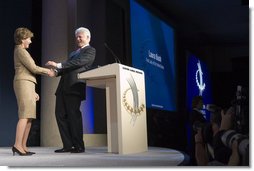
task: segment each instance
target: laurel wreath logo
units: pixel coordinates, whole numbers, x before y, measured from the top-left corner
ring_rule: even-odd
[[[145,109],[145,105],[142,103],[143,104],[139,105],[139,98],[137,86],[131,74],[125,78],[130,86],[130,88],[128,88],[124,91],[122,99],[123,100],[123,104],[126,110],[131,116],[131,121],[130,121],[133,125],[134,127],[137,117],[140,116]],[[129,100],[128,102],[127,96],[130,92],[131,93],[133,98],[132,99],[132,104]]]

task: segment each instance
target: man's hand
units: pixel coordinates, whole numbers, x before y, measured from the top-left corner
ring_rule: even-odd
[[[57,68],[57,63],[53,61],[49,61],[44,65],[49,66],[55,68]]]

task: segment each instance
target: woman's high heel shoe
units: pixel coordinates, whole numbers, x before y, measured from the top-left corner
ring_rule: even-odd
[[[36,154],[35,152],[27,151],[25,151],[26,153],[31,155]]]
[[[13,155],[14,157],[15,153],[17,153],[21,156],[28,156],[32,154],[29,154],[20,152],[17,148],[13,146],[12,149]]]

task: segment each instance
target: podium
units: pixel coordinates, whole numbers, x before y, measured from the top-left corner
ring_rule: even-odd
[[[145,88],[144,71],[131,67],[116,63],[113,63],[84,72],[78,74],[78,78],[86,81],[87,86],[89,86],[97,88],[106,89],[106,96],[107,130],[107,138],[108,152],[113,153],[124,154],[128,154],[144,152],[148,150],[147,139],[146,111],[145,92]]]

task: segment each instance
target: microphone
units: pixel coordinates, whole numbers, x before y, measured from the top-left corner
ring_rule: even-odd
[[[120,63],[121,65],[121,62],[117,56],[111,49],[112,48],[108,47],[107,43],[104,43],[104,45],[108,51],[112,54],[116,63]]]

